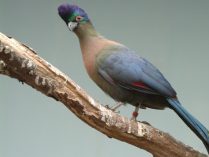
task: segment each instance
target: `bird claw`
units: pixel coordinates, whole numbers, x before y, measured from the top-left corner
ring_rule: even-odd
[[[120,111],[115,111],[117,110],[113,108],[115,107],[110,107],[109,105],[105,105],[106,108],[116,113],[120,113]]]
[[[142,121],[140,122],[146,124],[150,126],[152,125],[146,121]]]
[[[114,112],[118,114],[120,114],[120,111],[111,110]]]
[[[130,121],[134,121],[137,122],[137,119],[135,117],[131,117]]]
[[[110,105],[105,105],[105,108],[110,109],[112,109],[108,106]]]
[[[140,121],[138,120],[134,117],[133,117],[129,120],[142,123],[147,125],[152,126],[151,124],[146,121]]]

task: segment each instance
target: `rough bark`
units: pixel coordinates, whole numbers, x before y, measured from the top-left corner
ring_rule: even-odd
[[[145,150],[157,157],[206,157],[207,155],[201,153],[175,139],[167,133],[159,130],[147,124],[129,120],[129,119],[111,111],[97,102],[67,76],[49,63],[37,55],[32,49],[10,37],[5,36],[4,34],[0,33],[0,73],[9,76],[27,84],[46,95],[55,99],[61,102],[80,119],[90,126],[96,129],[109,137],[115,138],[121,141],[126,142],[137,147]]]

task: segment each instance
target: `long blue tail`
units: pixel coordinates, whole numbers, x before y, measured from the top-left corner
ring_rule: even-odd
[[[167,101],[168,101],[170,105],[170,109],[171,107],[185,123],[201,140],[205,146],[209,155],[209,132],[207,128],[206,128],[195,118],[184,108],[183,107],[180,103],[176,98],[168,98]]]

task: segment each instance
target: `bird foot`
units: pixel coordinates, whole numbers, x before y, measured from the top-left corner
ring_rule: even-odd
[[[120,111],[115,111],[117,110],[113,107],[108,106],[110,105],[105,105],[106,108],[116,113],[120,113]]]
[[[116,111],[118,112],[115,111],[121,106],[125,104],[121,102],[117,102],[115,106],[111,107],[108,106],[110,105],[105,105],[106,108],[111,110],[116,113],[120,113],[120,111]]]
[[[105,105],[105,108],[110,109],[112,108],[108,105]]]
[[[131,120],[137,121],[137,118],[140,106],[141,106],[141,103],[136,106],[134,111],[133,111]]]
[[[148,125],[151,126],[151,124],[145,121],[142,121],[140,122]]]
[[[138,112],[136,111],[135,110],[132,114],[131,120],[137,121]]]

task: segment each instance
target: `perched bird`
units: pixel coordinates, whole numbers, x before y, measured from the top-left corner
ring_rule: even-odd
[[[115,100],[121,104],[128,103],[136,107],[135,112],[133,112],[133,119],[137,117],[139,108],[163,109],[167,107],[175,111],[177,114],[186,124],[202,141],[209,154],[209,131],[180,104],[175,91],[159,70],[155,66],[145,59],[139,56],[133,51],[121,44],[103,37],[96,31],[90,19],[85,11],[78,6],[67,4],[63,4],[58,7],[58,12],[60,16],[68,26],[68,28],[76,34],[79,40],[82,53],[83,61],[89,76],[101,89]]]

